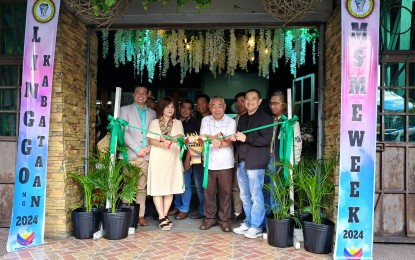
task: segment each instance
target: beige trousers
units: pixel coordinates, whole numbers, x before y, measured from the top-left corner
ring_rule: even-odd
[[[137,195],[136,199],[136,203],[140,205],[139,216],[140,217],[144,217],[145,211],[145,206],[147,191],[146,189],[147,185],[147,177],[149,162],[142,157],[139,157],[135,160],[131,160],[130,163],[142,169],[143,173],[139,180],[138,185]]]

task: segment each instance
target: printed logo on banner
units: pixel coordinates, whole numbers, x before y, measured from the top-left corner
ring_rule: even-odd
[[[374,4],[373,0],[348,0],[347,3],[347,8],[349,13],[353,16],[357,18],[364,18],[368,16],[372,12],[374,5]]]
[[[344,248],[344,255],[347,260],[353,260],[360,259],[363,255],[363,249],[361,248],[354,248],[353,246],[350,248]]]
[[[54,16],[55,12],[55,4],[50,0],[37,0],[33,7],[33,13],[34,17],[38,22],[45,23],[49,22]]]
[[[32,231],[30,231],[30,232],[26,230],[22,233],[18,233],[17,236],[17,241],[20,245],[25,246],[27,246],[33,243],[35,237],[35,233]]]

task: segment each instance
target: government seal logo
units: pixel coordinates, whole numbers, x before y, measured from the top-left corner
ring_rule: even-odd
[[[34,5],[33,8],[33,13],[34,17],[38,22],[45,23],[49,22],[54,16],[55,12],[55,6],[52,0],[37,0]]]
[[[374,4],[373,0],[348,0],[347,3],[347,8],[349,13],[353,16],[357,18],[364,18],[368,16],[369,16],[373,9],[374,5]]]

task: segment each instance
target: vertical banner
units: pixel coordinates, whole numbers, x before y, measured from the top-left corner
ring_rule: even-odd
[[[22,78],[21,101],[16,171],[13,209],[10,230],[7,245],[8,252],[44,243],[45,210],[47,169],[48,145],[50,111],[56,35],[60,4],[60,0],[27,0],[27,8]]]
[[[341,120],[340,143],[340,167],[336,245],[334,259],[372,259],[373,252],[374,187],[375,175],[376,143],[376,121],[377,107],[376,103],[378,54],[379,14],[380,0],[343,0],[341,9],[342,53],[341,81]]]

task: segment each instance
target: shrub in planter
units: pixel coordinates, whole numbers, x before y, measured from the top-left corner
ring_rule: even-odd
[[[270,183],[265,183],[264,188],[269,191],[269,192],[276,202],[276,208],[269,205],[264,206],[269,207],[272,213],[267,216],[267,228],[268,242],[271,246],[284,247],[293,246],[294,221],[298,221],[294,216],[290,214],[290,208],[294,203],[292,199],[290,199],[290,192],[292,188],[292,184],[291,180],[285,180],[283,172],[284,167],[278,167],[277,172],[267,171],[267,174],[270,178]],[[291,164],[287,162],[278,161],[274,164],[281,166],[285,165],[291,168]]]
[[[96,206],[98,205],[94,202],[98,200],[97,196],[94,192],[98,184],[99,174],[98,172],[92,170],[85,175],[82,173],[77,174],[75,173],[69,173],[69,177],[77,182],[82,187],[84,198],[84,203],[83,207],[76,208],[72,211],[71,215],[73,226],[73,235],[77,238],[81,239],[88,238],[92,238],[94,233],[99,230],[100,222],[100,210]]]
[[[101,177],[98,182],[99,187],[102,193],[108,202],[109,208],[103,212],[103,227],[105,231],[105,237],[108,239],[121,239],[128,236],[128,230],[131,220],[131,209],[120,209],[119,204],[122,201],[134,201],[137,194],[137,184],[138,180],[141,176],[141,169],[123,160],[112,159],[113,155],[108,152],[100,153],[99,167],[102,172]]]
[[[94,208],[89,212],[86,211],[85,208],[77,208],[72,211],[71,216],[72,221],[73,225],[73,237],[80,239],[85,239],[92,238],[94,233],[100,229],[101,217],[101,212],[98,208]]]
[[[305,249],[310,252],[317,253],[330,253],[332,250],[331,246],[334,232],[334,223],[325,218],[326,213],[331,204],[328,200],[333,197],[334,189],[334,184],[331,178],[338,164],[338,155],[332,155],[327,159],[317,160],[309,159],[301,161],[294,173],[294,177],[297,188],[305,194],[311,218],[310,222],[306,220],[303,222],[304,226],[303,229]]]
[[[130,222],[130,227],[134,227],[136,229],[138,225],[139,211],[140,205],[135,203],[138,187],[139,180],[143,174],[142,169],[137,167],[133,165],[128,165],[122,170],[126,171],[124,178],[123,189],[123,196],[121,199],[123,203],[120,206],[120,208],[126,208],[132,211]]]

